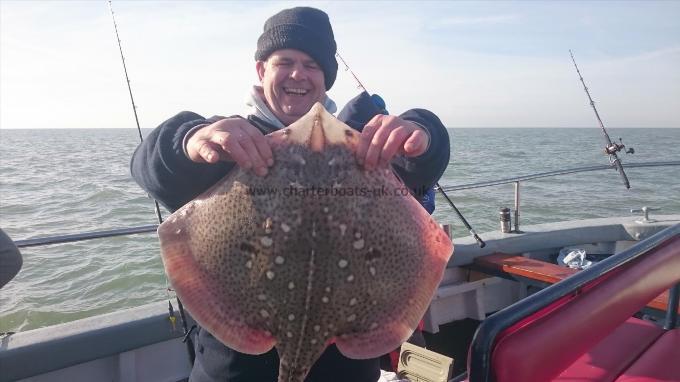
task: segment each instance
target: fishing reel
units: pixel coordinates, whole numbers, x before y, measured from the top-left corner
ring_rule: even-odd
[[[626,149],[626,147],[622,142],[622,138],[619,137],[619,143],[612,142],[608,145],[606,146],[604,150],[606,154],[611,155],[615,154],[623,150],[627,154],[634,154],[635,152],[634,148],[630,147],[631,148]]]

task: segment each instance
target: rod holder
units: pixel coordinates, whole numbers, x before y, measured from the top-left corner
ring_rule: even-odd
[[[500,230],[503,233],[510,233],[511,231],[511,222],[510,209],[506,207],[504,207],[499,210]]]

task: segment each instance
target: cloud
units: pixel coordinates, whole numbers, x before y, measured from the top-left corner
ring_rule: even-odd
[[[472,26],[506,24],[516,23],[521,22],[522,17],[518,14],[506,14],[502,15],[476,16],[467,17],[463,16],[446,17],[434,19],[427,24],[431,29],[435,29],[456,26]]]
[[[672,59],[674,58],[668,56],[676,56],[674,59],[677,62],[680,57],[680,44],[676,45],[658,48],[653,50],[645,51],[625,57],[622,57],[621,60],[629,61],[633,62],[638,61],[643,61],[661,59]]]

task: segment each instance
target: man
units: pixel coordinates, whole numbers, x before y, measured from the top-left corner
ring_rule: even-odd
[[[148,193],[173,212],[203,192],[237,166],[264,177],[274,162],[271,150],[264,135],[293,123],[308,112],[314,103],[321,102],[329,112],[336,112],[336,105],[325,93],[335,82],[338,66],[335,58],[336,46],[328,16],[315,8],[300,7],[281,11],[267,20],[258,41],[255,56],[260,85],[251,90],[247,104],[251,109],[243,116],[205,118],[192,112],[182,112],[166,121],[153,131],[135,152],[131,165],[132,176]],[[445,128],[435,115],[423,109],[410,110],[400,116],[385,115],[365,91],[352,100],[339,114],[340,119],[362,133],[356,160],[367,169],[390,165],[417,197],[421,198],[439,178],[448,164],[450,143]],[[279,361],[275,348],[262,355],[250,355],[239,353],[223,345],[205,330],[199,328],[196,344],[196,360],[190,378],[192,382],[215,381],[276,381]],[[379,377],[379,359],[353,360],[345,357],[331,344],[311,370],[306,381],[336,381],[375,382]]]

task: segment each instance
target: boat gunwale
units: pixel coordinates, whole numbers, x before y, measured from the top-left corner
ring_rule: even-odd
[[[7,335],[0,337],[0,382],[9,382],[43,374],[53,371],[126,352],[173,339],[180,341],[184,335],[180,326],[172,324],[168,316],[168,301],[166,300],[64,323]]]

